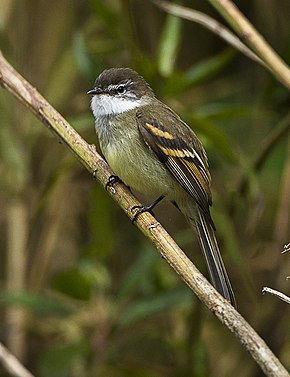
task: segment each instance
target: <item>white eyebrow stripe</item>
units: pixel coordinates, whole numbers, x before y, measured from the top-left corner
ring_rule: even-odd
[[[127,80],[122,82],[121,82],[117,84],[110,84],[108,87],[109,92],[111,90],[113,90],[117,89],[121,86],[128,86],[134,83],[133,82],[132,80]]]

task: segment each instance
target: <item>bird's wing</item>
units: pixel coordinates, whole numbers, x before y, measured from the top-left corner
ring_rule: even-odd
[[[162,163],[166,166],[168,170],[184,189],[186,192],[194,198],[204,213],[209,215],[209,206],[211,205],[210,182],[210,178],[207,167],[207,162],[204,150],[195,135],[175,114],[168,111],[165,117],[161,117],[166,120],[167,124],[163,124],[148,112],[141,111],[137,113],[137,121],[140,133],[146,144],[155,154]],[[177,132],[176,122],[180,122]],[[193,147],[196,143],[197,148]]]

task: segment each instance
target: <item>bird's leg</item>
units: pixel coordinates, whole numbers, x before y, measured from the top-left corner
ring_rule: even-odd
[[[135,214],[132,219],[132,223],[134,224],[134,223],[137,219],[139,215],[145,212],[149,212],[154,216],[152,212],[152,209],[166,196],[162,195],[156,199],[154,202],[149,205],[142,205],[134,206],[131,208],[131,212],[136,209],[138,209],[138,210]]]

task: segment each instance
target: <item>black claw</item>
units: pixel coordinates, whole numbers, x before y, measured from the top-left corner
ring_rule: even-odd
[[[108,189],[108,188],[112,187],[117,183],[122,183],[121,179],[117,176],[115,175],[111,175],[109,178],[108,182],[107,182],[105,187],[106,189],[107,191]]]
[[[133,224],[134,224],[140,214],[147,212],[149,212],[153,217],[154,215],[154,214],[152,210],[164,197],[164,195],[163,195],[159,197],[159,198],[149,205],[140,205],[134,206],[131,208],[131,212],[133,212],[134,209],[138,209],[138,210],[131,220]]]
[[[154,214],[152,210],[152,206],[151,205],[145,206],[147,205],[136,205],[131,208],[131,212],[132,212],[136,209],[138,209],[138,210],[133,217],[131,221],[132,221],[132,224],[134,224],[138,217],[143,213],[148,212],[153,216],[154,216]]]

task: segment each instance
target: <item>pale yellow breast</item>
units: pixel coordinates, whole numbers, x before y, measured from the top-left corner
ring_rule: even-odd
[[[132,140],[129,136],[116,143],[115,141],[113,146],[109,143],[103,152],[110,166],[116,175],[127,185],[131,188],[147,195],[157,196],[170,194],[170,192],[176,184],[175,180],[153,153],[141,140],[132,142]]]

